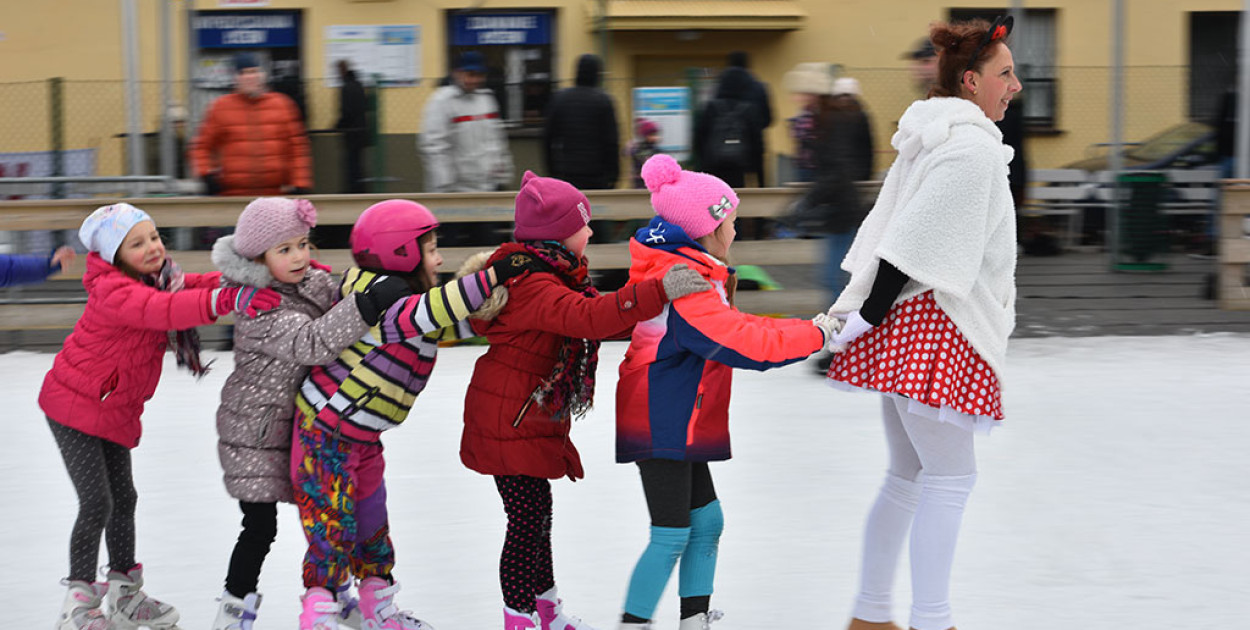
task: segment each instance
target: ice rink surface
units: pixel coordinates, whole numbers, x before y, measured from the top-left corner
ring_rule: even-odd
[[[953,602],[960,630],[1240,628],[1250,612],[1250,335],[1013,339],[1005,379],[1006,424],[978,441],[980,476],[968,509],[955,567]],[[737,372],[730,411],[735,459],[711,467],[726,516],[713,605],[727,613],[716,629],[844,628],[855,587],[860,529],[885,469],[878,396],[832,391],[804,363],[765,373]],[[502,627],[496,567],[506,521],[491,479],[463,469],[458,457],[463,396],[481,346],[442,349],[432,381],[404,425],[385,434],[390,516],[401,590],[395,602],[444,630],[484,630]],[[241,515],[222,487],[216,452],[215,410],[232,358],[215,351],[216,369],[199,383],[167,358],[163,380],[144,413],[145,438],[133,454],[138,492],[138,558],[146,566],[147,592],[180,608],[184,630],[210,627]],[[52,354],[0,354],[0,397],[6,405],[0,475],[7,524],[0,540],[0,591],[10,628],[51,628],[60,607],[76,499],[36,400]],[[555,481],[555,574],[568,610],[604,630],[614,630],[634,562],[646,543],[648,518],[635,467],[614,463],[613,396],[624,343],[607,343],[601,352],[596,409],[572,430],[588,475],[581,482]],[[264,569],[258,630],[296,627],[303,539],[293,506],[283,505],[278,539]],[[675,576],[657,613],[657,630],[676,629]],[[895,616],[904,621],[909,601],[905,565],[901,570]]]

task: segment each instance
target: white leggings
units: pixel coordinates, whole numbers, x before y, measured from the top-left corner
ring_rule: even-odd
[[[908,413],[909,399],[883,395],[883,417],[890,458],[886,479],[868,516],[863,539],[860,591],[855,602],[853,616],[864,621],[891,622],[892,593],[895,574],[904,541],[911,531],[909,551],[913,599],[909,625],[917,630],[945,630],[954,626],[948,597],[951,567],[965,504],[976,480],[976,465],[972,433],[958,426]]]

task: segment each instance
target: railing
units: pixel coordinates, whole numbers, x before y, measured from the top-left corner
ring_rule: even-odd
[[[307,197],[317,205],[319,225],[352,225],[363,210],[376,201],[399,197],[415,200],[429,207],[444,224],[490,221],[511,222],[514,214],[515,192],[387,195],[315,195]],[[167,197],[126,200],[146,210],[161,228],[216,227],[232,225],[249,198],[198,197],[194,198]],[[96,207],[120,200],[96,198],[0,202],[0,225],[9,231],[76,229]],[[71,327],[83,311],[83,295],[51,299],[20,295],[0,301],[0,330],[62,329]],[[819,262],[822,251],[817,240],[787,239],[783,240],[738,240],[732,249],[733,264],[762,265],[809,265]],[[820,289],[738,292],[737,306],[751,313],[813,313],[826,307],[827,296]],[[610,190],[587,192],[596,220],[620,221],[647,220],[654,216],[647,190]],[[780,217],[803,190],[799,188],[741,189],[739,219]],[[594,270],[626,269],[630,265],[627,242],[591,244],[586,250]],[[214,271],[208,251],[169,251],[170,255],[188,272]],[[443,271],[454,271],[472,254],[492,246],[439,248],[444,258]],[[320,250],[317,258],[339,272],[351,264],[350,251],[341,249]],[[78,263],[65,277],[74,278],[81,276],[82,263]],[[865,194],[875,194],[876,183],[865,184]]]

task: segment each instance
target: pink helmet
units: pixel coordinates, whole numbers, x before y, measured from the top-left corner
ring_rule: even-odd
[[[401,273],[411,273],[419,267],[422,257],[421,249],[417,241],[418,237],[438,227],[439,223],[432,213],[422,205],[409,200],[393,199],[377,203],[364,210],[353,227],[350,238],[352,254],[356,264],[363,268]]]

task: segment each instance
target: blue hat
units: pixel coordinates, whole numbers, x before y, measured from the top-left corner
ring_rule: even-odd
[[[114,263],[115,254],[128,233],[137,223],[153,220],[145,211],[123,202],[100,207],[85,219],[79,231],[79,238],[90,251],[98,252],[108,263]]]
[[[461,54],[455,68],[457,70],[485,73],[486,69],[484,56],[478,51],[469,50]]]
[[[236,74],[246,69],[260,67],[260,63],[255,55],[250,53],[238,53],[233,58],[233,63]]]

